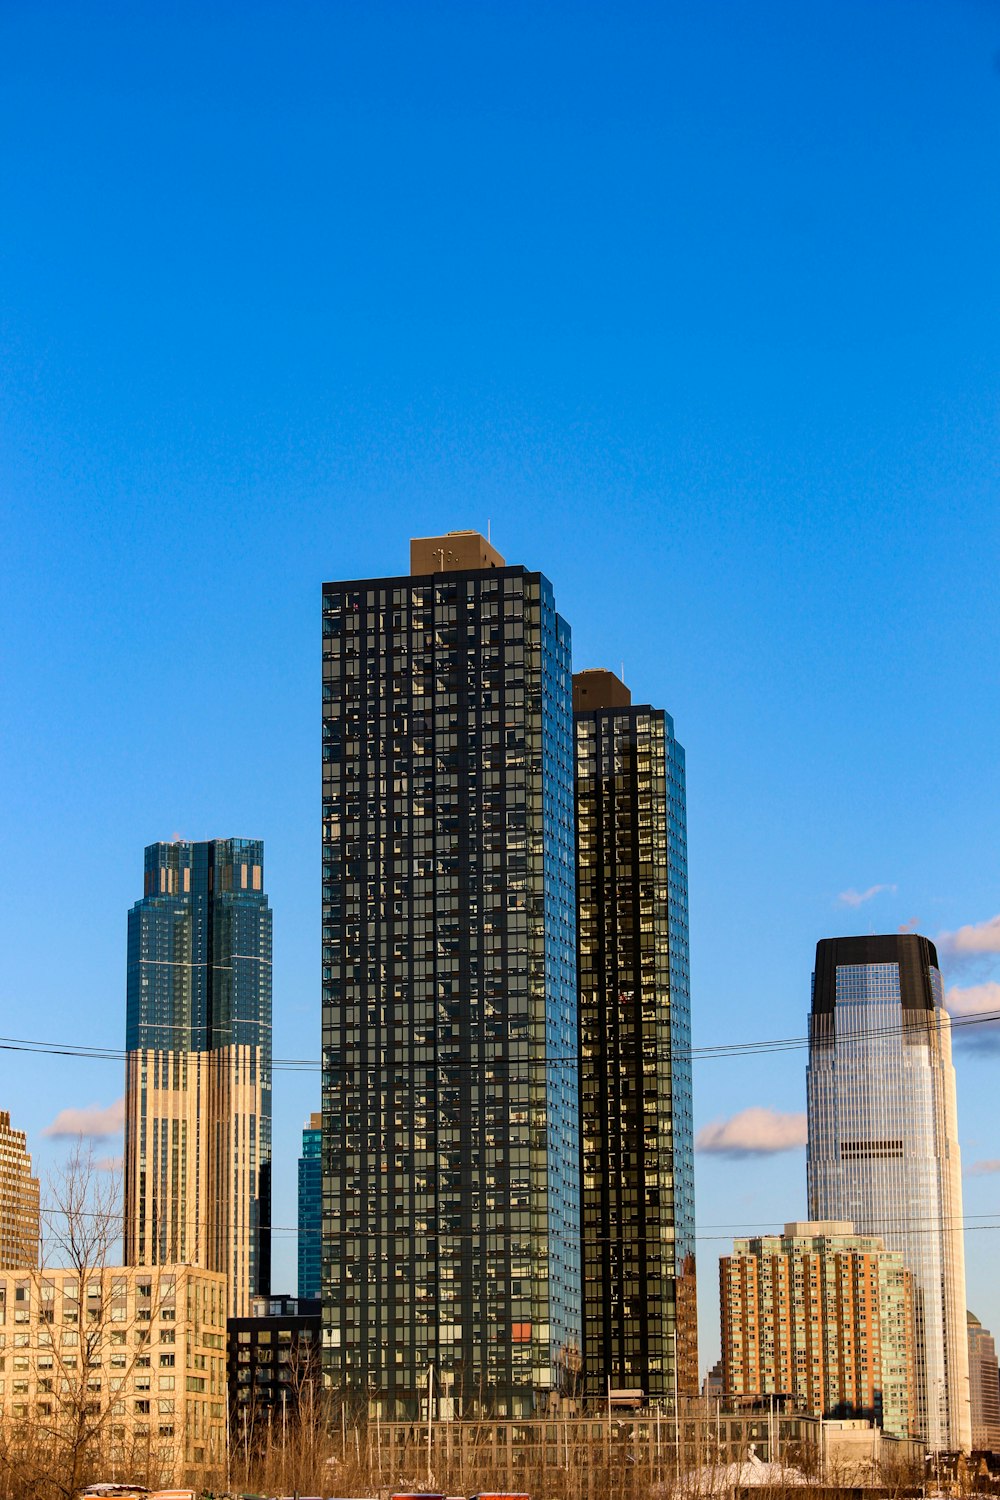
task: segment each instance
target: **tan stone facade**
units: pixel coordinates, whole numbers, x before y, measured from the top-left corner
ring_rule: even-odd
[[[972,1450],[1000,1453],[1000,1383],[995,1342],[992,1335],[972,1313],[967,1312],[972,1434]]]
[[[38,1263],[40,1221],[39,1181],[31,1173],[31,1157],[27,1150],[25,1133],[11,1128],[9,1111],[0,1111],[0,1269],[15,1266],[35,1267]]]
[[[102,1478],[147,1476],[155,1485],[224,1483],[226,1472],[226,1286],[223,1274],[165,1265],[156,1268],[16,1269],[0,1273],[0,1405],[7,1444],[53,1473],[64,1473],[76,1434],[84,1434],[83,1459],[89,1473]]]
[[[128,1053],[126,1081],[125,1190],[125,1260],[131,1267],[181,1263],[225,1274],[228,1286],[228,1310],[231,1316],[247,1316],[254,1291],[251,1279],[251,1248],[257,1229],[259,1168],[257,1129],[263,1103],[259,1047],[232,1046],[201,1052],[139,1050]]]

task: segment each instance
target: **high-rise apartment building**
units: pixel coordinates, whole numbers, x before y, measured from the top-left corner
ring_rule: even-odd
[[[973,1450],[1000,1454],[1000,1375],[994,1338],[972,1313],[967,1312],[967,1324],[969,1359],[971,1418],[971,1445]]]
[[[527,1415],[573,1366],[580,1339],[579,1207],[572,707],[569,628],[556,612],[552,586],[541,573],[510,565],[476,532],[413,541],[410,575],[326,583],[323,588],[323,1007],[324,1373],[329,1385],[364,1394],[385,1415],[415,1415],[429,1394],[439,1414]]]
[[[297,1240],[298,1294],[299,1299],[319,1299],[321,1292],[322,1173],[321,1147],[322,1143],[322,1113],[312,1113],[302,1132],[302,1152],[298,1164],[298,1236]]]
[[[731,1396],[792,1396],[795,1406],[815,1417],[866,1417],[895,1437],[910,1437],[916,1418],[912,1394],[914,1378],[913,1283],[900,1255],[886,1251],[880,1237],[856,1235],[850,1222],[788,1223],[783,1235],[735,1239],[732,1255],[720,1260],[720,1281],[724,1392]]]
[[[32,1175],[31,1157],[27,1150],[25,1133],[11,1128],[9,1111],[0,1111],[0,1268],[37,1266],[39,1253],[40,1217],[39,1180]]]
[[[129,912],[128,945],[124,1244],[128,1265],[184,1263],[227,1274],[231,1313],[246,1312],[251,1296],[268,1292],[270,1277],[271,1125],[271,963],[272,917],[263,886],[263,846],[260,840],[223,839],[200,842],[155,843],[146,849],[144,895]]]
[[[971,1443],[960,1156],[958,1143],[955,1075],[951,1057],[950,1020],[943,1006],[943,988],[934,944],[913,933],[822,940],[817,946],[810,1024],[807,1169],[809,1210],[812,1219],[850,1219],[862,1235],[880,1235],[888,1248],[901,1253],[914,1278],[916,1357],[917,1433],[934,1451],[968,1449]]]
[[[632,705],[629,689],[609,671],[586,671],[573,676],[576,759],[577,860],[585,1391],[593,1397],[615,1388],[644,1391],[648,1399],[661,1401],[698,1391],[688,930],[685,759],[669,714],[646,705]]]

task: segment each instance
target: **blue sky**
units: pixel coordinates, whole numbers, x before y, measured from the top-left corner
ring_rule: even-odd
[[[694,1034],[696,1044],[804,1034],[815,940],[912,923],[934,938],[1000,913],[996,623],[1000,378],[1000,7],[985,0],[727,4],[486,3],[88,6],[9,0],[0,19],[0,118],[4,165],[0,363],[0,480],[3,496],[3,990],[9,1036],[123,1045],[126,908],[140,895],[143,845],[174,834],[263,836],[275,927],[275,1053],[286,1058],[319,1054],[319,585],[323,578],[405,570],[409,535],[490,523],[501,552],[551,576],[579,666],[623,665],[635,696],[669,708],[688,756]],[[716,1258],[738,1230],[804,1215],[804,1151],[698,1155],[702,1364],[717,1355]],[[1000,1296],[992,1273],[1000,1202],[1000,1139],[993,1105],[999,1042],[988,1026],[969,1028],[957,1055],[962,1146],[966,1176],[970,1307],[1000,1333]],[[46,1170],[66,1144],[42,1133],[64,1108],[112,1107],[123,1091],[119,1065],[0,1053],[0,1095]],[[793,1116],[804,1109],[804,1052],[695,1064],[696,1122],[708,1127],[754,1107]],[[984,927],[947,947],[946,982],[982,1008],[996,1008],[1000,933]],[[276,1149],[289,1168],[319,1081],[286,1072],[275,1086]],[[294,1224],[293,1172],[278,1172],[277,1224]],[[276,1239],[277,1280],[294,1285],[294,1238]],[[796,1121],[777,1121],[774,1144],[796,1140]]]

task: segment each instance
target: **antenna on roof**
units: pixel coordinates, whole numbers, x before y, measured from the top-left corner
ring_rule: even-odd
[[[489,544],[491,541],[491,521],[488,517],[487,526],[487,540]]]
[[[620,676],[622,683],[624,684],[625,673],[624,672],[624,662],[622,658],[620,665],[621,669]]]

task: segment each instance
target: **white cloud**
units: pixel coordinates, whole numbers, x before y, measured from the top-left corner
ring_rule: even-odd
[[[98,1159],[95,1164],[98,1171],[110,1173],[119,1173],[123,1170],[124,1164],[124,1159],[123,1155],[117,1155],[115,1156],[109,1156]]]
[[[970,1176],[992,1175],[1000,1172],[1000,1159],[984,1159],[973,1163],[966,1169],[965,1175]]]
[[[694,1147],[700,1152],[737,1157],[774,1154],[803,1147],[807,1140],[807,1119],[805,1113],[787,1113],[763,1107],[756,1106],[745,1109],[727,1120],[718,1120],[705,1125],[697,1134]]]
[[[853,908],[859,907],[883,892],[896,893],[897,889],[896,884],[875,884],[862,892],[851,888],[840,893],[837,898],[839,903]]]
[[[998,915],[975,924],[967,924],[952,932],[945,931],[939,934],[936,940],[936,945],[941,952],[951,956],[985,954],[1000,954],[1000,913]]]
[[[953,1037],[956,1043],[992,1052],[997,1051],[1000,1044],[1000,981],[987,981],[976,985],[950,987],[945,993],[945,1006],[955,1022]]]
[[[52,1123],[43,1130],[42,1135],[52,1138],[73,1138],[82,1136],[94,1140],[108,1139],[121,1133],[124,1125],[125,1101],[124,1096],[106,1108],[95,1104],[81,1108],[68,1107],[61,1110]]]
[[[950,1015],[955,1018],[982,1015],[992,1013],[1000,1013],[1000,981],[987,981],[980,984],[962,987],[952,986],[945,993],[945,1004]]]

